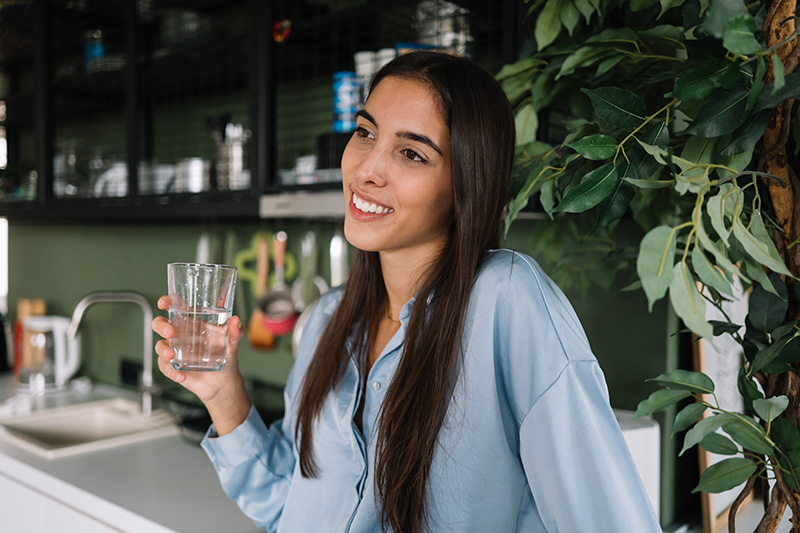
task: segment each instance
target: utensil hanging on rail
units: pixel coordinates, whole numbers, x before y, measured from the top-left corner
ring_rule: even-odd
[[[263,315],[263,322],[267,329],[277,336],[282,336],[291,333],[297,318],[297,315],[291,293],[285,282],[285,263],[287,239],[287,235],[285,231],[278,231],[273,240],[273,248],[275,268],[275,281],[273,287],[260,300],[259,307]]]

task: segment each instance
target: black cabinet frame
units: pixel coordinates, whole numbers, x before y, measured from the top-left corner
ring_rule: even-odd
[[[137,189],[137,168],[142,155],[138,142],[141,117],[137,106],[140,96],[140,72],[135,61],[139,48],[139,39],[136,0],[124,0],[124,54],[127,59],[123,72],[124,88],[125,153],[128,167],[128,195],[120,198],[56,198],[53,193],[53,164],[55,129],[53,75],[53,20],[48,14],[49,0],[34,0],[34,73],[35,77],[34,118],[38,185],[35,199],[28,201],[0,202],[0,216],[27,221],[134,221],[139,222],[173,220],[258,220],[260,195],[298,190],[314,190],[338,188],[338,184],[322,184],[310,186],[281,186],[276,184],[274,124],[275,87],[270,68],[274,45],[271,26],[273,3],[267,0],[246,0],[250,17],[248,35],[250,48],[249,109],[251,124],[250,151],[251,184],[249,189],[234,191],[212,191],[190,194],[139,195]],[[502,54],[504,62],[514,61],[518,49],[518,28],[523,6],[519,0],[499,0],[503,10],[503,28]]]

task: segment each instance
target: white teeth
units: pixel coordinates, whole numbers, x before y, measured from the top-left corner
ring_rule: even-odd
[[[394,210],[388,207],[380,206],[374,203],[368,202],[358,197],[357,195],[353,194],[352,200],[357,209],[365,213],[386,214],[392,213]]]

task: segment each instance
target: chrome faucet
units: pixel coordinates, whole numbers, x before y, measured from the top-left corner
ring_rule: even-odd
[[[153,312],[147,299],[138,293],[130,292],[99,292],[90,294],[79,301],[73,313],[71,321],[67,331],[67,338],[73,339],[77,333],[80,322],[85,311],[90,305],[97,303],[135,303],[142,309],[144,316],[143,340],[144,344],[143,351],[142,400],[142,413],[149,416],[152,411],[153,372],[152,337],[151,323],[153,319]]]

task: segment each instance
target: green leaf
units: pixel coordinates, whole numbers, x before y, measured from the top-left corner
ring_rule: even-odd
[[[748,115],[746,112],[747,90],[744,86],[739,85],[732,88],[718,92],[703,105],[691,125],[681,133],[707,138],[720,136],[733,131],[745,121]]]
[[[792,276],[780,257],[775,246],[764,225],[763,219],[758,211],[753,211],[751,215],[750,228],[751,232],[747,230],[742,223],[741,219],[734,220],[733,229],[733,234],[742,245],[746,252],[755,260],[768,268],[774,272],[790,276]]]
[[[731,242],[731,248],[737,251],[739,255],[741,264],[743,264],[743,270],[755,283],[759,284],[769,291],[777,294],[776,290],[773,286],[762,265],[756,261],[744,251],[742,246],[737,240],[733,239]]]
[[[672,434],[673,437],[677,433],[686,429],[699,420],[708,407],[700,402],[695,402],[684,407],[676,416]]]
[[[588,0],[575,0],[575,6],[584,17],[587,25],[590,21],[591,17],[595,10],[589,2]]]
[[[726,255],[724,251],[717,246],[708,235],[703,224],[702,209],[695,205],[692,215],[692,220],[694,224],[698,239],[704,250],[712,254],[716,261],[716,265],[726,273],[731,275],[735,274],[739,276],[744,284],[749,282],[749,278],[742,273],[731,261]]]
[[[602,228],[621,218],[626,212],[631,201],[636,193],[636,187],[628,182],[627,179],[636,179],[636,168],[632,165],[626,163],[617,169],[620,176],[610,193],[598,204],[597,211],[597,221],[596,228]]]
[[[785,68],[783,64],[776,51],[774,51],[772,56],[773,60],[773,73],[774,79],[773,90],[773,94],[778,91],[782,89],[786,84],[785,75]]]
[[[624,27],[622,28],[607,28],[601,31],[600,33],[593,35],[586,40],[587,43],[627,43],[634,44],[638,41],[638,36],[636,32],[629,28]]]
[[[560,10],[561,0],[548,0],[536,19],[534,34],[538,50],[542,50],[553,42],[558,36],[560,32],[562,23],[561,19]]]
[[[788,307],[788,291],[786,286],[779,276],[773,274],[769,276],[774,292],[769,291],[760,285],[756,285],[749,297],[747,321],[760,332],[771,333],[783,323]]]
[[[723,243],[727,246],[729,237],[732,230],[727,227],[725,221],[732,216],[733,208],[738,195],[738,187],[736,193],[734,193],[734,186],[730,183],[725,183],[720,186],[719,192],[708,200],[706,206],[706,211],[713,227],[717,234],[721,239]]]
[[[530,102],[522,106],[517,112],[515,116],[516,141],[518,145],[534,142],[536,139],[538,127],[538,119],[537,114]]]
[[[508,78],[517,77],[532,71],[536,71],[541,70],[538,68],[547,65],[546,61],[536,57],[528,57],[515,62],[504,65],[495,77],[500,81],[502,81]]]
[[[652,145],[665,150],[668,148],[669,142],[669,130],[665,121],[653,121],[641,136],[641,141],[647,144]]]
[[[672,25],[666,24],[651,27],[647,29],[638,31],[639,37],[646,41],[655,42],[661,42],[666,41],[671,45],[683,46],[680,44],[683,32],[682,28]],[[658,2],[656,0],[649,2],[654,5]]]
[[[563,0],[561,5],[560,12],[561,22],[567,30],[570,36],[571,36],[580,19],[580,14],[575,4],[572,0]]]
[[[772,439],[775,443],[775,447],[785,453],[794,450],[800,450],[800,430],[789,420],[784,418],[775,420],[771,426],[771,433]],[[796,465],[800,468],[800,462]]]
[[[669,288],[670,301],[676,313],[688,328],[699,336],[709,339],[713,338],[713,329],[705,317],[705,301],[697,288],[695,279],[686,263],[678,262],[673,269],[673,279]]]
[[[725,413],[718,413],[700,420],[692,429],[688,431],[684,439],[684,445],[679,455],[683,456],[683,453],[703,440],[707,435],[712,433],[733,419],[733,415]]]
[[[721,460],[708,467],[702,474],[699,483],[692,493],[701,491],[709,493],[720,493],[734,488],[746,482],[757,470],[757,464],[749,459],[738,457]]]
[[[783,350],[789,343],[792,339],[782,339],[774,342],[766,348],[758,351],[752,362],[751,372],[756,372],[762,370],[778,358]]]
[[[617,141],[611,136],[599,134],[584,137],[576,142],[565,145],[577,151],[582,157],[592,160],[602,160],[610,158],[616,153]]]
[[[598,78],[607,72],[618,64],[626,59],[626,55],[615,55],[607,58],[598,64],[595,74],[595,77]]]
[[[789,400],[785,395],[781,395],[764,399],[758,399],[753,402],[753,407],[755,411],[761,419],[769,423],[770,423],[781,414],[785,411],[789,404]]]
[[[758,56],[756,64],[756,68],[748,95],[746,107],[747,110],[752,110],[763,89],[763,82],[766,71],[766,62],[763,56]]]
[[[713,326],[714,330],[714,337],[720,336],[724,334],[733,334],[739,331],[742,327],[741,325],[729,322],[710,320],[709,323]]]
[[[739,453],[739,448],[728,438],[718,433],[710,433],[698,444],[708,452],[723,455],[735,455]]]
[[[715,389],[713,381],[705,374],[701,372],[695,372],[678,369],[668,373],[662,374],[647,381],[655,381],[660,385],[669,389],[682,390],[687,390],[694,393],[709,394],[713,393]]]
[[[721,428],[735,441],[746,449],[759,453],[767,455],[774,453],[773,447],[773,443],[769,441],[763,429],[756,421],[749,417],[742,415],[738,415],[732,420],[724,424]]]
[[[757,142],[761,139],[769,121],[769,114],[766,110],[758,113],[750,115],[746,122],[736,129],[731,135],[731,142],[719,153],[724,156],[731,156],[753,150]]]
[[[749,56],[761,50],[761,45],[755,37],[756,25],[755,19],[750,14],[746,14],[730,21],[728,26],[723,35],[723,46],[732,53],[743,56]]]
[[[650,312],[652,310],[653,304],[664,296],[672,281],[676,242],[676,235],[669,226],[659,226],[649,231],[641,241],[637,262],[637,274],[640,279],[647,298]]]
[[[658,411],[664,410],[681,400],[691,395],[690,392],[682,390],[674,390],[662,389],[654,392],[647,399],[640,402],[634,415],[635,417],[648,416]]]
[[[672,8],[677,7],[683,4],[685,0],[660,0],[661,8],[660,15],[659,13],[659,18],[668,10]]]
[[[617,170],[612,163],[607,163],[602,166],[586,174],[578,185],[568,190],[562,200],[554,210],[554,212],[561,212],[578,213],[583,212],[595,206],[606,197],[613,188],[618,178]]]
[[[671,180],[659,180],[639,179],[623,178],[626,182],[630,183],[638,188],[645,189],[657,189],[666,188],[671,186],[675,183]]]
[[[645,120],[646,108],[644,101],[637,95],[629,91],[615,87],[603,87],[593,90],[584,88],[580,90],[590,97],[595,112],[604,120],[617,127],[628,130],[632,130],[639,126]]]
[[[757,385],[752,378],[747,377],[747,372],[743,366],[738,373],[737,382],[737,386],[740,393],[745,401],[745,407],[752,410],[752,404],[754,400],[763,398],[763,394],[759,390]]]
[[[722,155],[719,156],[717,162],[720,166],[714,169],[720,179],[730,178],[744,171],[750,164],[753,159],[753,153],[756,145],[752,145],[744,152],[730,156]]]
[[[710,262],[700,246],[694,246],[691,253],[691,259],[692,265],[700,281],[705,285],[711,287],[724,294],[732,296],[731,284],[723,274],[722,271],[717,268]]]
[[[681,169],[681,173],[676,176],[676,192],[683,195],[686,191],[697,193],[709,183],[709,165],[714,159],[715,147],[719,139],[713,138],[709,139],[695,136],[691,136],[686,142],[680,156],[673,159]]]
[[[718,39],[722,38],[729,25],[733,20],[748,14],[747,8],[743,0],[717,0],[712,2],[705,21],[703,25],[704,30]]]
[[[555,199],[554,190],[555,180],[547,180],[542,183],[540,194],[540,202],[545,212],[549,214],[552,213],[555,205]]]
[[[707,61],[679,76],[675,83],[674,96],[682,101],[705,100],[716,90],[720,88],[730,88],[738,78],[737,64],[724,58]]]
[[[774,109],[785,100],[800,97],[800,72],[793,72],[785,76],[784,81],[784,85],[779,89],[773,84],[764,87],[754,107],[755,112],[765,109]]]
[[[594,47],[585,46],[580,48],[573,53],[567,56],[557,74],[555,79],[557,80],[574,72],[576,68],[583,66],[587,66],[593,63],[601,57],[606,51],[598,49]]]

